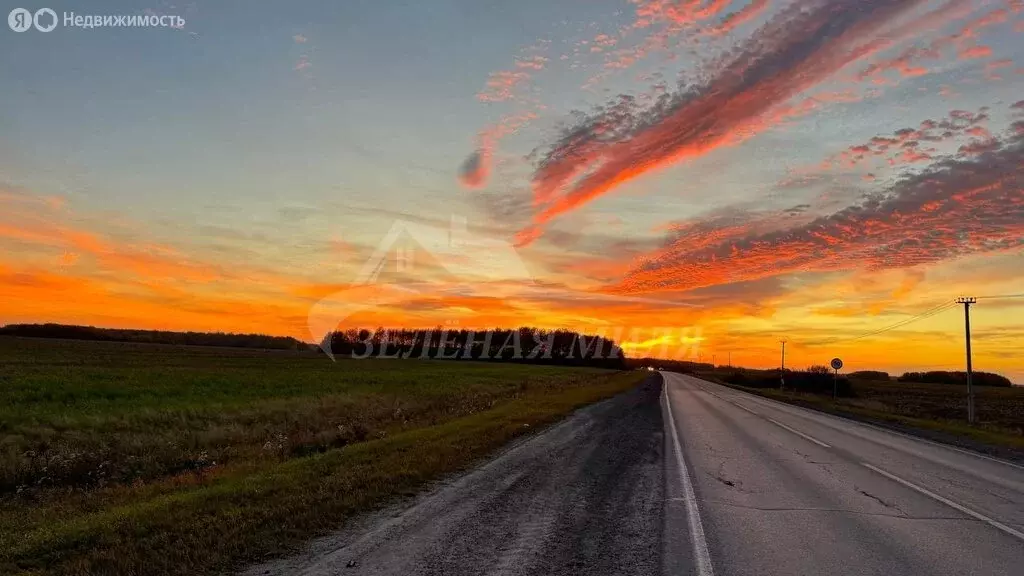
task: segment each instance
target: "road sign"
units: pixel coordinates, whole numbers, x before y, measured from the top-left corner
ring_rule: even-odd
[[[843,361],[839,358],[833,358],[830,363],[831,366],[834,371],[833,396],[833,400],[837,399],[838,377],[838,372],[843,366]]]

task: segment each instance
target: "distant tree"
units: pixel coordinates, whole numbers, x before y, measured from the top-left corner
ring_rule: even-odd
[[[807,372],[814,374],[830,374],[832,371],[830,367],[823,365],[813,365],[807,368]]]
[[[966,372],[960,371],[953,372],[947,371],[930,371],[928,372],[907,372],[898,378],[899,382],[933,383],[941,384],[966,385]],[[987,372],[972,372],[972,384],[978,386],[1009,387],[1013,384],[1009,379],[1001,375]]]
[[[613,341],[600,336],[588,335],[566,330],[553,331],[527,327],[488,330],[448,329],[439,326],[433,329],[388,329],[380,326],[374,331],[353,328],[333,333],[326,341],[332,354],[342,357],[352,355],[359,357],[369,356],[458,360],[486,360],[543,364],[582,365],[620,369],[625,367],[622,351]]]
[[[193,332],[180,332],[148,330],[115,329],[86,326],[51,324],[12,324],[0,328],[0,335],[45,338],[54,338],[84,340],[101,340],[122,342],[231,347],[297,350],[305,345],[294,338],[256,334],[245,334]]]
[[[887,381],[891,379],[889,373],[882,371],[876,371],[866,370],[864,371],[856,371],[848,374],[849,378],[866,380]]]

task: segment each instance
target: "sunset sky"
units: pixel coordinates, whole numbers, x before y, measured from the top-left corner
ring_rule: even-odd
[[[1024,88],[1024,0],[403,0],[162,2],[46,2],[57,13],[182,16],[183,28],[113,28],[0,31],[0,323],[55,322],[121,327],[271,333],[316,341],[327,326],[560,326],[616,336],[631,354],[685,356],[758,367],[778,366],[781,338],[788,338],[787,366],[801,368],[841,356],[848,370],[964,370],[963,306],[944,306],[963,294],[982,297],[972,309],[974,369],[1003,373],[1024,385]],[[44,7],[5,0],[3,9]]]

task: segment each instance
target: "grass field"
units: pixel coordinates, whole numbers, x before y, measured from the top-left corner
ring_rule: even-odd
[[[376,360],[331,362],[313,353],[194,348],[150,345],[0,338],[0,574],[183,574],[214,573],[291,550],[310,537],[340,527],[349,516],[412,493],[445,474],[456,472],[525,432],[556,420],[577,407],[623,392],[637,384],[644,373],[522,365],[431,361]]]
[[[1024,451],[1024,388],[975,387],[977,425],[969,426],[966,422],[966,387],[956,385],[864,380],[852,379],[851,384],[854,396],[833,401],[831,397],[785,390],[742,388],[748,391],[788,402],[824,410],[848,414],[966,438],[989,445]],[[723,383],[728,371],[719,370],[702,373],[703,377]]]

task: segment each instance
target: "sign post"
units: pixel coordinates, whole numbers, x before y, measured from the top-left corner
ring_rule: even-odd
[[[833,396],[833,400],[837,400],[837,390],[838,370],[843,367],[843,361],[839,358],[833,358],[830,363],[830,364],[834,371]]]

